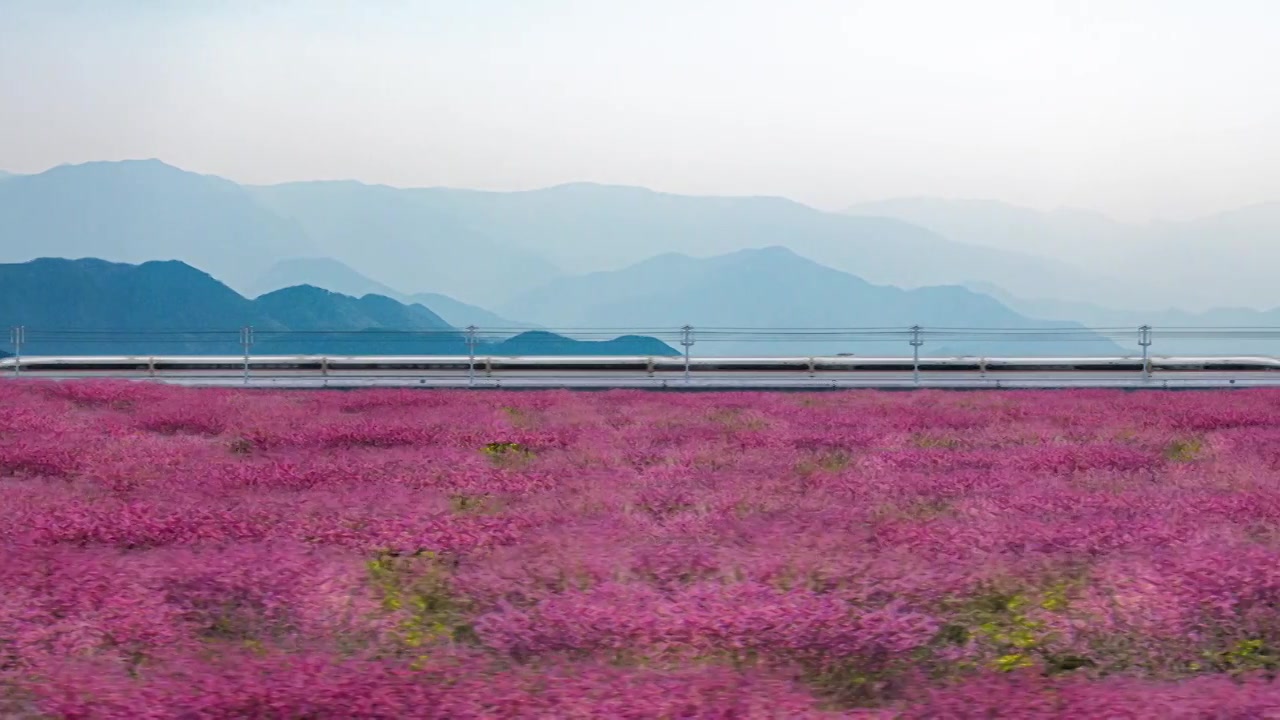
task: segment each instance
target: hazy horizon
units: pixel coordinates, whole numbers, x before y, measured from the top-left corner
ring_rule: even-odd
[[[404,190],[434,189],[500,193],[505,192],[534,192],[575,185],[591,185],[603,187],[632,188],[656,193],[708,198],[778,198],[798,203],[820,211],[841,213],[861,204],[873,205],[879,202],[900,201],[941,201],[951,203],[998,203],[1013,208],[1049,213],[1058,212],[1070,213],[1075,212],[1093,214],[1119,223],[1137,227],[1177,222],[1164,218],[1155,218],[1148,220],[1127,220],[1113,216],[1095,208],[1070,206],[1048,206],[1036,207],[1011,202],[1000,198],[930,195],[904,195],[870,199],[837,207],[820,207],[793,197],[755,193],[682,193],[656,187],[616,182],[600,182],[585,180],[572,180],[543,185],[515,188],[487,188],[450,185],[400,185],[371,181],[350,177],[284,179],[269,183],[250,183],[237,178],[177,165],[162,158],[148,157],[127,157],[115,159],[95,159],[65,162],[32,171],[18,172],[0,166],[0,175],[16,176],[37,175],[57,168],[100,163],[142,162],[155,161],[192,173],[217,177],[247,187],[266,187],[313,182],[353,182],[372,187],[385,187]],[[1280,205],[1280,200],[1264,201],[1226,208],[1203,215],[1188,216],[1180,221],[1197,220],[1223,212],[1262,206]]]
[[[868,2],[813,0],[784,7],[759,0],[598,4],[573,0],[458,2],[379,0],[361,4],[292,0],[171,3],[139,0],[102,4],[81,0],[0,0],[0,167],[22,174],[61,164],[152,157],[186,169],[256,185],[305,180],[349,180],[394,186],[521,190],[579,182],[635,186],[676,194],[785,197],[826,211],[900,196],[995,200],[1040,210],[1087,209],[1124,221],[1181,220],[1280,199],[1280,96],[1268,91],[1280,76],[1269,49],[1269,29],[1280,23],[1280,6],[1256,0],[1208,4],[1189,2]]]

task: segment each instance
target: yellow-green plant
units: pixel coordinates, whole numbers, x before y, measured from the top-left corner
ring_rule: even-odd
[[[1275,671],[1280,665],[1280,660],[1263,639],[1252,638],[1239,641],[1225,651],[1202,653],[1208,665],[1219,672],[1238,674],[1260,671]]]
[[[505,466],[520,466],[535,457],[533,451],[525,446],[516,442],[489,442],[481,448],[481,452],[497,464]]]
[[[989,591],[964,602],[954,609],[956,621],[944,627],[939,636],[939,642],[959,645],[974,642],[986,647],[994,658],[988,663],[990,668],[1004,672],[1038,666],[1051,673],[1070,671],[1094,664],[1087,658],[1058,654],[1053,647],[1056,636],[1037,616],[1044,612],[1059,613],[1067,611],[1072,585],[1068,582],[1058,582],[1045,587],[1016,592]]]
[[[1164,456],[1167,459],[1174,462],[1191,462],[1199,458],[1203,450],[1203,442],[1197,438],[1190,439],[1179,439],[1175,440],[1165,449]]]
[[[465,616],[466,605],[451,593],[445,565],[435,553],[425,551],[406,556],[387,552],[381,553],[369,562],[367,566],[371,581],[380,598],[383,612],[400,617],[394,629],[397,640],[404,650],[418,652],[422,648],[444,642],[458,642],[471,640],[475,636]]]

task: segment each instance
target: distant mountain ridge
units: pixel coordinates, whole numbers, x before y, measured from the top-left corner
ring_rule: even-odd
[[[1101,282],[1070,266],[1030,256],[952,242],[928,230],[894,219],[853,217],[821,211],[784,198],[683,196],[632,187],[576,183],[539,190],[507,193],[432,189],[404,191],[486,237],[503,238],[525,249],[541,251],[569,275],[625,267],[662,253],[675,252],[699,256],[716,255],[738,250],[781,245],[821,263],[879,283],[910,287],[958,282],[970,278],[992,278],[1021,287],[1077,290]]]
[[[466,336],[423,305],[408,305],[371,293],[358,298],[308,286],[292,286],[248,300],[203,271],[177,261],[156,261],[133,265],[90,258],[76,260],[44,258],[25,263],[0,265],[0,327],[25,326],[28,330],[25,354],[78,355],[107,354],[239,354],[239,328],[253,326],[255,354],[468,354]],[[476,352],[506,355],[518,353],[633,355],[676,355],[675,349],[649,337],[626,337],[608,341],[586,342],[545,334],[523,334],[497,342],[486,339]]]
[[[1048,286],[1016,290],[1011,284],[990,278],[964,278],[967,286],[996,287],[1019,297],[1053,298],[1066,304],[1081,303],[1144,310],[1173,307],[1202,312],[1217,308],[1248,307],[1261,310],[1280,306],[1280,292],[1276,292],[1272,269],[1280,262],[1280,203],[1256,204],[1190,221],[1137,224],[1121,223],[1096,212],[1065,209],[1043,212],[996,201],[925,198],[901,198],[851,206],[846,212],[859,216],[890,217],[921,226],[953,240],[1005,250],[1014,248],[1108,272],[1124,282],[1105,293],[1069,293]]]
[[[1202,311],[1217,308],[1245,307],[1270,309],[1280,306],[1280,291],[1275,280],[1275,268],[1280,266],[1280,203],[1262,203],[1241,208],[1187,222],[1158,224],[1151,227],[1122,264],[1127,274],[1142,281],[1156,297],[1167,298],[1175,297],[1186,298],[1186,302],[1161,302],[1159,306],[1177,305],[1186,309]]]
[[[462,328],[473,326],[484,329],[533,329],[537,326],[503,318],[485,309],[459,301],[440,293],[425,293],[407,294],[382,284],[331,258],[293,258],[276,263],[252,284],[249,295],[255,296],[296,285],[311,285],[354,297],[373,294],[391,298],[405,304],[420,304],[430,308],[452,326]]]
[[[874,284],[800,256],[786,248],[773,247],[702,258],[668,253],[617,271],[594,273],[563,280],[520,296],[499,312],[521,310],[527,318],[550,327],[635,328],[638,332],[671,331],[688,323],[696,328],[738,328],[741,333],[706,337],[697,352],[704,355],[803,354],[831,354],[840,353],[903,355],[911,353],[904,340],[885,342],[832,341],[820,339],[759,341],[746,336],[751,333],[776,336],[778,329],[882,328],[902,332],[914,325],[937,328],[1053,328],[1081,330],[1081,337],[1066,341],[974,342],[959,338],[925,348],[926,354],[1121,354],[1122,348],[1104,338],[1085,332],[1077,323],[1031,319],[1017,313],[989,297],[956,285],[907,290]]]
[[[848,215],[893,218],[920,226],[957,241],[981,246],[1032,253],[1085,266],[1115,261],[1125,255],[1123,243],[1132,236],[1134,229],[1096,212],[1063,208],[1045,212],[994,200],[911,197],[856,204],[845,210]]]
[[[1107,282],[1069,266],[1030,255],[956,243],[919,226],[893,219],[852,217],[822,211],[781,198],[683,196],[637,188],[580,183],[533,191],[504,193],[443,189],[402,189],[351,182],[305,182],[263,187],[244,186],[148,160],[61,166],[39,174],[16,177],[0,184],[0,261],[20,262],[40,256],[97,257],[126,263],[171,258],[201,267],[243,293],[274,263],[297,257],[328,257],[363,269],[389,286],[442,294],[479,307],[490,307],[570,274],[620,268],[667,251],[704,255],[782,244],[813,259],[878,283],[910,287],[976,280],[994,282],[1013,291],[1050,290],[1086,294]]]
[[[248,286],[247,297],[255,297],[296,285],[310,285],[346,295],[358,297],[368,294],[375,294],[403,301],[404,297],[401,293],[358,272],[346,265],[330,258],[293,258],[274,263]]]
[[[1176,306],[1198,311],[1217,306],[1273,307],[1278,303],[1271,268],[1280,263],[1280,204],[1257,205],[1195,221],[1135,228],[1086,211],[1066,210],[1042,213],[995,202],[911,200],[864,204],[852,214],[825,212],[778,197],[689,197],[632,187],[575,183],[525,192],[489,192],[435,188],[402,189],[350,181],[290,183],[260,188],[180,170],[155,159],[60,166],[41,173],[11,176],[0,183],[0,262],[21,262],[42,256],[93,257],[127,263],[174,259],[205,269],[243,295],[275,264],[295,258],[324,257],[355,267],[411,298],[422,292],[441,305],[440,295],[462,304],[448,313],[511,306],[511,299],[575,275],[621,269],[669,252],[703,257],[777,245],[872,283],[907,288],[983,283],[1021,297],[1042,297],[1136,309]]]
[[[901,331],[916,323],[927,327],[1080,328],[1074,323],[1040,321],[1021,316],[989,297],[956,286],[906,290],[875,285],[807,260],[784,248],[776,247],[700,259],[668,253],[619,272],[591,274],[561,281],[516,300],[518,306],[558,327],[617,329],[615,341],[584,342],[542,331],[527,332],[495,343],[490,338],[479,352],[493,354],[676,355],[675,349],[649,336],[674,332],[686,322],[718,334],[699,336],[697,355],[909,354],[903,339],[882,343],[813,339],[798,343],[778,339],[762,343],[749,336],[762,329],[881,327]],[[96,260],[42,259],[19,265],[0,265],[0,324],[29,327],[27,354],[239,354],[238,328],[253,326],[255,354],[466,354],[466,337],[429,308],[374,294],[354,297],[311,286],[291,286],[248,300],[200,270],[173,260],[131,265]],[[924,355],[979,354],[1064,354],[1054,343],[975,343],[961,338],[926,346]],[[1070,353],[1119,354],[1119,347],[1085,332],[1070,342]],[[782,288],[776,296],[758,289],[762,287]],[[724,328],[740,328],[736,336]]]
[[[100,257],[117,262],[135,263],[171,259],[182,260],[229,281],[234,288],[267,268],[273,255],[295,256],[311,254],[313,243],[297,224],[260,205],[244,188],[224,179],[182,171],[155,160],[63,165],[36,175],[17,176],[0,183],[0,261],[19,262],[41,257]]]
[[[493,237],[477,230],[467,219],[439,197],[429,193],[347,181],[290,183],[246,188],[257,202],[304,228],[318,252],[305,255],[320,255],[365,268],[393,286],[443,293],[470,302],[519,291],[562,275],[560,267],[541,249],[527,247],[509,238]]]
[[[973,290],[990,296],[1019,312],[1053,320],[1076,319],[1090,327],[1111,328],[1113,333],[1128,333],[1129,339],[1121,343],[1125,348],[1136,349],[1139,326],[1152,327],[1152,352],[1159,354],[1197,355],[1256,354],[1280,356],[1280,307],[1264,310],[1248,308],[1217,308],[1200,312],[1171,309],[1139,311],[1110,308],[1096,303],[1062,301],[1053,299],[1017,297],[989,284],[975,283],[968,286]],[[1186,337],[1189,328],[1220,329],[1224,337]],[[1247,333],[1234,337],[1226,337],[1235,329],[1250,329]],[[1268,337],[1259,331],[1266,328],[1276,329],[1276,337]]]

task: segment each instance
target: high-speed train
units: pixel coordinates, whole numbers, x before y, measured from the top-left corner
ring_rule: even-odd
[[[64,379],[89,378],[120,378],[196,384],[225,384],[238,380],[248,384],[291,385],[396,384],[438,386],[468,385],[513,386],[576,385],[632,386],[713,385],[803,385],[952,384],[970,382],[983,385],[1011,381],[1066,385],[1162,382],[1224,384],[1280,384],[1280,358],[1260,356],[1220,357],[981,357],[923,358],[838,356],[816,357],[732,357],[710,358],[568,356],[545,357],[453,356],[174,356],[32,357],[0,359],[0,377]]]

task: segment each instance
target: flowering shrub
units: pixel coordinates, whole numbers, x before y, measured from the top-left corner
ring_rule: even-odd
[[[276,392],[189,389],[133,383],[2,382],[0,386],[0,716],[31,718],[486,718],[493,717],[776,718],[1280,717],[1280,505],[1280,392],[1130,393],[1097,390],[988,393],[699,394],[439,391]]]

